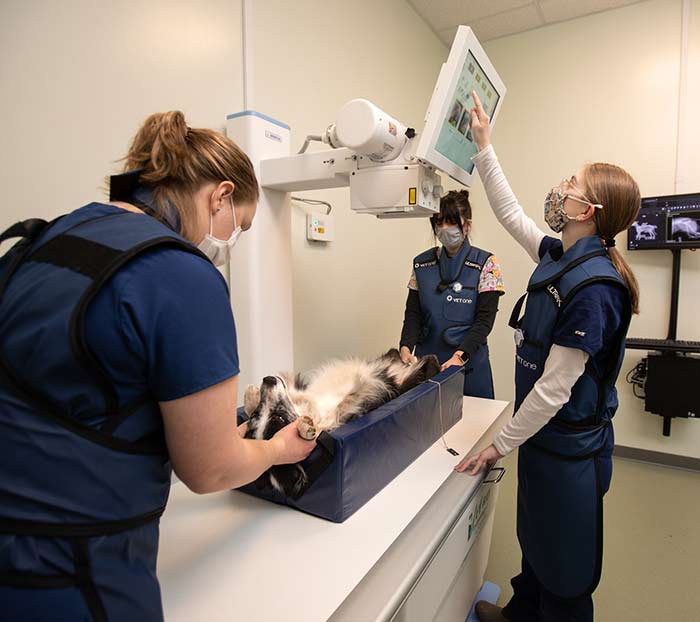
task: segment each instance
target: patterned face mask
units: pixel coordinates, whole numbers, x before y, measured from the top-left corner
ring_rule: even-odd
[[[597,209],[602,209],[603,205],[593,203],[586,199],[565,192],[563,188],[576,188],[572,178],[562,181],[558,186],[554,187],[547,193],[544,203],[544,218],[549,227],[556,233],[560,233],[568,222],[574,219],[567,214],[564,208],[564,203],[567,198],[593,207]]]

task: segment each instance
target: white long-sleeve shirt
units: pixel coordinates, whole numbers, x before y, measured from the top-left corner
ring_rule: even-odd
[[[505,456],[539,431],[569,400],[573,387],[584,372],[589,355],[582,350],[554,344],[551,349],[545,363],[543,373],[508,424],[500,432],[494,440],[494,445],[499,453]],[[499,221],[535,262],[539,264],[539,249],[545,234],[524,211],[508,183],[499,163],[494,148],[490,145],[472,158],[482,180],[488,200],[495,215]]]

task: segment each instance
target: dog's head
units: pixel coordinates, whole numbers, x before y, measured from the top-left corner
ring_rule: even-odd
[[[259,389],[251,385],[246,389],[244,400],[245,410],[249,417],[248,428],[246,434],[246,438],[267,439],[272,438],[276,432],[296,419],[299,415],[288,393],[287,381],[282,376],[268,376],[263,379]]]
[[[289,380],[279,376],[268,376],[263,379],[260,388],[249,385],[244,394],[244,407],[249,417],[246,438],[263,439],[270,439],[282,428],[301,416],[299,410],[294,404],[290,396],[298,393],[295,381],[290,389],[288,385]],[[258,479],[257,484],[261,487],[271,486],[286,495],[295,499],[301,495],[308,483],[306,472],[300,465],[279,465],[273,467]]]

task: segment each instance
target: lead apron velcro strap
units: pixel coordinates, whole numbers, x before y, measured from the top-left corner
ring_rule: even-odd
[[[121,255],[121,251],[84,238],[68,234],[63,234],[54,237],[29,256],[28,260],[33,261],[47,263],[75,271],[95,280]]]

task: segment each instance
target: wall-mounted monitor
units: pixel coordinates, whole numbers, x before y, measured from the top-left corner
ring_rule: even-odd
[[[700,248],[700,193],[685,194],[642,198],[639,215],[628,231],[628,250],[680,249],[687,248]]]
[[[425,128],[419,139],[416,155],[419,160],[448,174],[457,181],[468,186],[475,170],[471,158],[478,150],[470,130],[470,112],[474,105],[472,90],[476,92],[493,126],[502,104],[506,91],[505,86],[471,29],[466,26],[459,26],[447,60],[443,65],[426,114]]]

